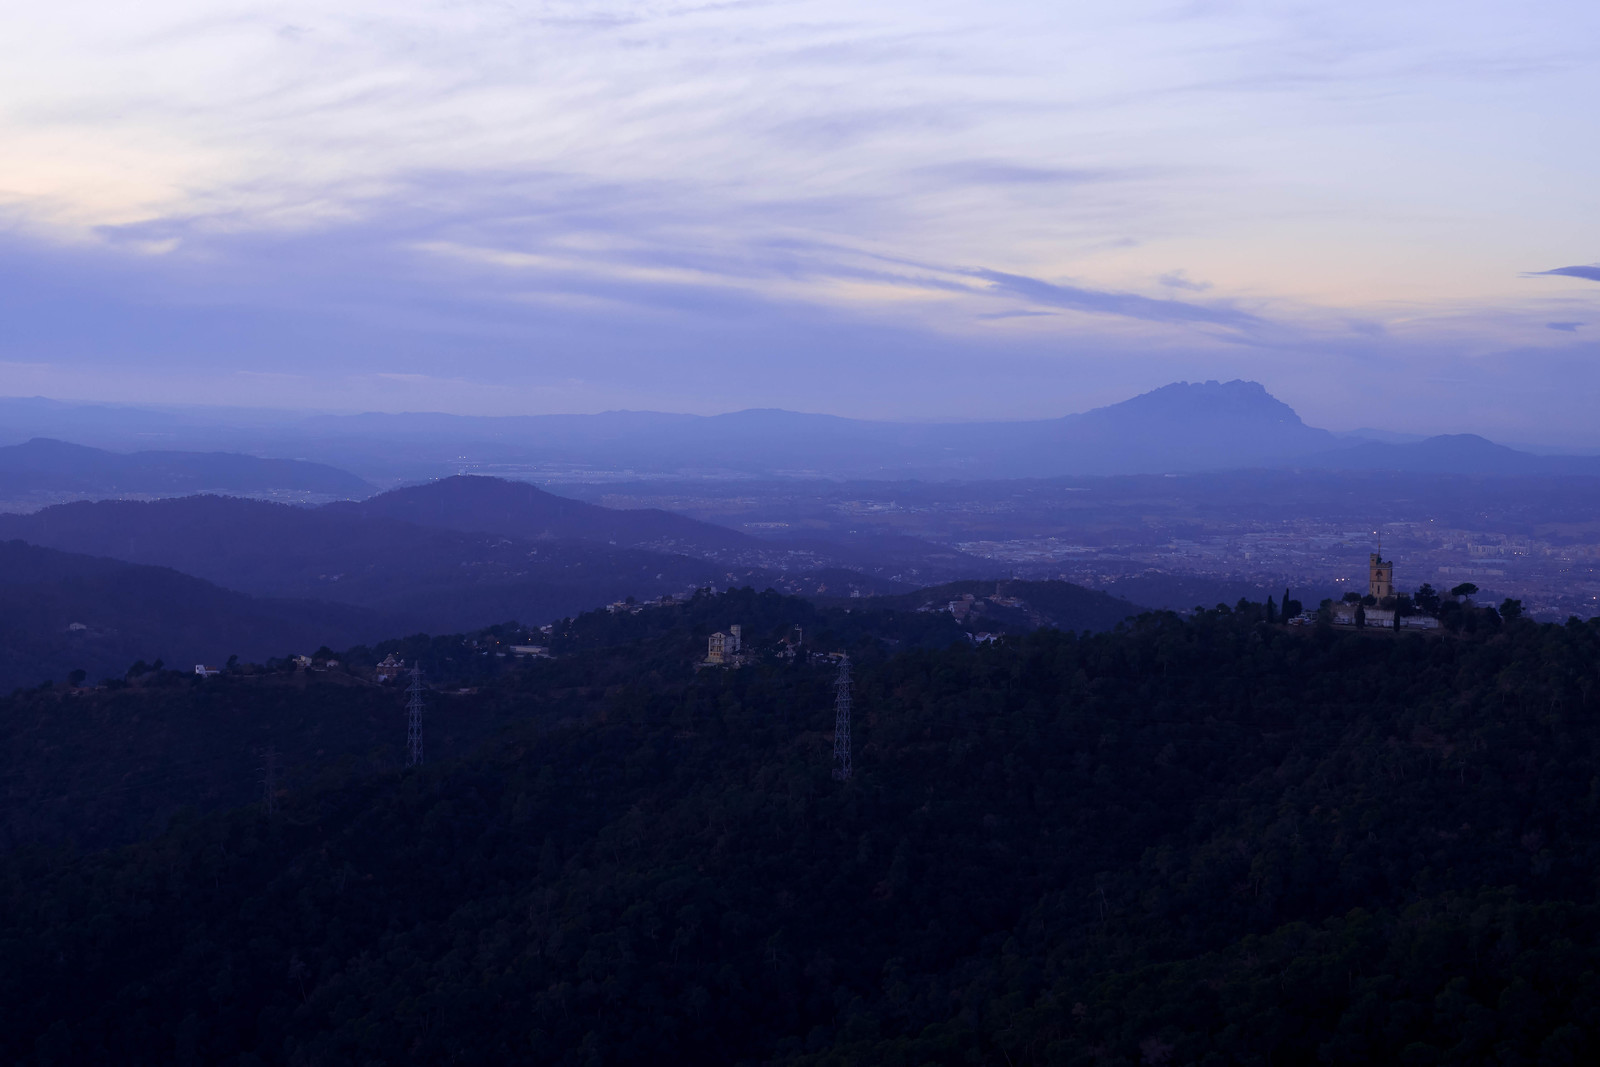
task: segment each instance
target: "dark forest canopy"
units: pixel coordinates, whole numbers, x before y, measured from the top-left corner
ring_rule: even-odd
[[[855,779],[830,778],[833,665],[767,656],[743,670],[694,670],[687,659],[736,604],[708,596],[678,613],[593,616],[567,624],[565,659],[508,667],[476,685],[504,733],[419,770],[354,768],[284,788],[276,816],[256,804],[178,820],[163,833],[114,852],[15,849],[0,867],[0,1059],[37,1063],[750,1062],[817,1063],[1584,1063],[1600,1052],[1600,831],[1600,625],[1503,619],[1470,635],[1372,634],[1272,626],[1253,604],[1183,618],[1149,614],[1109,634],[1040,631],[978,648],[904,630],[893,645],[842,616],[828,640],[855,653]],[[777,597],[747,631],[765,645],[787,624]]]

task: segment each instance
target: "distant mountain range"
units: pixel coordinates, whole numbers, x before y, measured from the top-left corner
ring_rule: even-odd
[[[35,438],[22,444],[0,448],[0,499],[15,500],[37,494],[151,495],[168,496],[205,492],[246,493],[272,492],[299,493],[328,497],[365,497],[374,488],[361,478],[327,464],[217,452],[147,451],[123,454],[47,438]]]
[[[189,448],[224,449],[258,455],[310,455],[379,483],[413,482],[464,471],[535,481],[592,481],[618,477],[805,477],[935,480],[1182,473],[1254,468],[1387,469],[1435,474],[1600,474],[1600,456],[1535,456],[1464,434],[1413,440],[1401,433],[1340,435],[1310,426],[1257,382],[1237,381],[1169,384],[1123,402],[1057,419],[937,424],[889,423],[774,410],[752,410],[706,417],[646,412],[490,417],[435,414],[290,415],[259,412],[158,412],[129,408],[71,406],[36,400],[0,400],[0,438],[42,431],[112,448],[158,439]],[[361,496],[360,480],[336,470],[249,468],[250,456],[204,456],[207,467],[192,453],[137,453],[115,461],[147,473],[89,476],[90,456],[70,459],[59,444],[28,444],[40,454],[56,449],[61,461],[36,476],[64,487],[76,480],[109,486],[163,484],[242,491],[245,483],[315,484],[336,495]],[[95,463],[115,466],[102,452]],[[0,485],[8,467],[0,459]]]
[[[824,477],[970,479],[1192,471],[1247,466],[1332,449],[1341,443],[1333,434],[1306,426],[1293,411],[1253,382],[1174,384],[1106,408],[1050,420],[932,424],[876,422],[774,410],[753,410],[707,417],[624,411],[582,416],[537,416],[491,419],[436,415],[321,416],[308,419],[304,429],[334,451],[366,441],[390,440],[407,453],[445,452],[474,458],[485,471],[528,464],[581,477],[584,471],[721,475],[800,475]]]

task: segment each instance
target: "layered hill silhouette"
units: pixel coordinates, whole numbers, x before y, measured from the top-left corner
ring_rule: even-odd
[[[153,501],[93,501],[59,505],[28,515],[0,516],[0,536],[58,549],[173,569],[255,596],[329,601],[369,608],[384,617],[391,632],[463,630],[511,619],[540,622],[630,595],[643,597],[728,578],[720,565],[683,556],[569,539],[537,541],[427,527],[394,519],[219,496],[196,496]]]
[[[326,601],[369,609],[393,632],[466,630],[511,620],[538,624],[631,596],[643,599],[707,585],[772,584],[791,592],[872,593],[904,590],[906,585],[840,568],[814,554],[768,544],[724,528],[657,511],[621,511],[556,497],[533,487],[485,478],[453,478],[353,504],[309,508],[211,494],[167,499],[78,501],[22,515],[0,515],[0,536],[54,549],[179,570],[231,590],[263,597]]]
[[[190,670],[195,663],[221,664],[231,655],[257,659],[371,640],[384,634],[386,622],[379,614],[347,605],[263,599],[233,591],[176,570],[53,550],[15,541],[0,541],[0,692],[48,681],[64,682],[73,670],[85,670],[91,682],[105,676],[120,676],[135,660],[164,660],[169,667]]]
[[[268,459],[234,453],[211,452],[153,451],[118,453],[47,438],[35,438],[23,444],[0,448],[0,497],[15,498],[44,493],[180,495],[198,492],[296,492],[337,497],[366,496],[373,487],[357,476],[326,464],[286,459]]]

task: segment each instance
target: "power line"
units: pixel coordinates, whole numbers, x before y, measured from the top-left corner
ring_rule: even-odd
[[[412,680],[408,691],[409,697],[407,707],[408,717],[407,766],[420,766],[423,762],[422,722],[423,706],[420,662],[411,670]]]
[[[849,658],[845,656],[841,661],[836,683],[836,715],[833,777],[842,781],[848,781],[852,775],[851,726],[850,718],[851,706],[851,679]]]

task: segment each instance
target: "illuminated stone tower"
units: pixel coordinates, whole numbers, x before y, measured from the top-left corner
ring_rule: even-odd
[[[1393,562],[1381,559],[1381,553],[1375,552],[1369,556],[1369,594],[1380,601],[1394,595],[1393,578]]]

